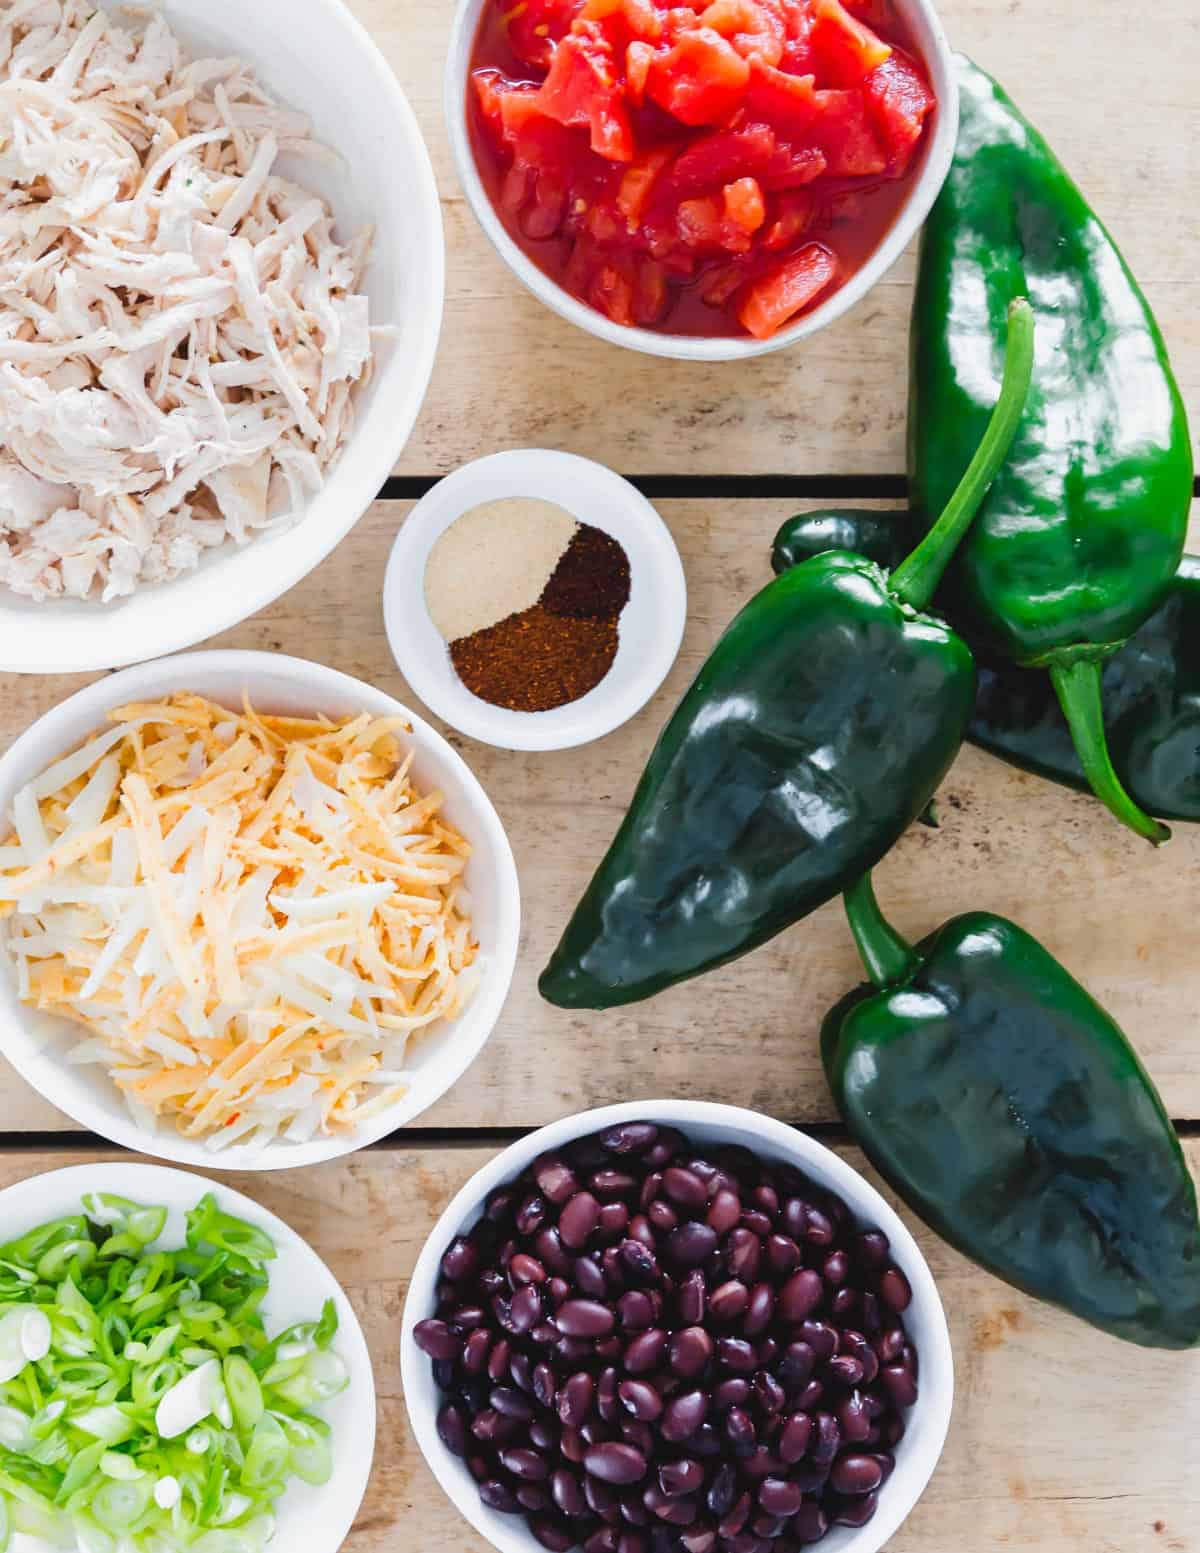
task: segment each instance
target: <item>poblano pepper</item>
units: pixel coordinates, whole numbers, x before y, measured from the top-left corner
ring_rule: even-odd
[[[963,1253],[1029,1294],[1052,1302],[1120,1338],[1148,1346],[1180,1348],[1200,1343],[1200,1234],[1195,1191],[1181,1147],[1151,1080],[1119,1027],[1042,945],[1009,920],[979,911],[953,919],[914,949],[883,919],[868,875],[846,895],[846,911],[873,984],[848,995],[826,1017],[821,1051],[833,1094],[847,1126],[878,1170],[913,1210]]]
[[[1011,304],[1006,370],[995,408],[964,477],[929,534],[889,577],[865,557],[833,551],[777,578],[750,601],[723,635],[658,740],[624,821],[538,983],[544,998],[561,1006],[603,1008],[640,1000],[753,949],[830,899],[881,858],[927,805],[959,748],[974,695],[974,664],[969,649],[943,622],[923,612],[1013,438],[1028,384],[1033,348],[1031,311],[1022,300]]]
[[[912,328],[909,470],[912,507],[924,524],[932,523],[970,458],[995,397],[1003,346],[1005,308],[1013,294],[1028,294],[1039,323],[1034,380],[1020,431],[952,570],[943,600],[950,618],[985,654],[1049,671],[1091,787],[1121,821],[1154,842],[1170,834],[1141,811],[1121,786],[1106,749],[1100,694],[1101,666],[1159,605],[1179,564],[1192,495],[1192,453],[1183,405],[1154,316],[1109,235],[1045,142],[987,75],[960,56],[961,128],[953,166],[923,234]]]
[[[1200,822],[1200,557],[1185,555],[1160,607],[1103,666],[1101,693],[1104,720],[1113,766],[1126,791],[1146,812],[1165,819]],[[967,732],[969,741],[1026,770],[1080,790],[1090,790],[1054,689],[1043,672],[977,659],[977,692]],[[907,552],[919,530],[908,513],[845,508],[801,514],[782,525],[774,544],[771,561],[777,574],[831,549],[858,551],[888,570]]]

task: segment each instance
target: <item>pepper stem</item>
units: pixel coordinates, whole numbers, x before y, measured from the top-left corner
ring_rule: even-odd
[[[950,562],[1009,453],[1025,407],[1034,365],[1034,313],[1026,298],[1017,298],[1009,305],[1004,373],[999,395],[983,437],[967,469],[945,509],[917,547],[891,574],[890,591],[915,609],[926,609]]]
[[[884,989],[906,980],[919,966],[920,958],[911,945],[891,925],[882,914],[874,892],[871,873],[866,873],[844,894],[843,902],[851,929],[868,974],[875,986]]]
[[[1101,694],[1102,663],[1093,659],[1081,659],[1051,666],[1049,672],[1086,777],[1094,793],[1119,821],[1140,836],[1158,845],[1169,840],[1171,833],[1168,827],[1147,815],[1126,792],[1113,766],[1107,745]]]

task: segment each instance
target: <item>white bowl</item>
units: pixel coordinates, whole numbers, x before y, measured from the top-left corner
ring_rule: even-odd
[[[678,654],[686,621],[686,583],[678,551],[668,528],[650,503],[629,482],[599,463],[562,452],[530,449],[501,452],[469,463],[438,483],[407,516],[393,545],[384,581],[384,611],[388,639],[398,667],[414,691],[435,713],[463,733],[487,743],[507,749],[548,750],[577,746],[604,736],[631,718],[658,689]],[[611,670],[595,688],[572,703],[542,713],[516,712],[489,704],[469,691],[455,672],[445,641],[430,617],[425,599],[424,576],[430,551],[443,532],[465,512],[483,502],[516,496],[548,500],[618,539],[630,561],[631,595],[619,621],[619,646]]]
[[[739,360],[781,349],[828,326],[853,308],[894,265],[926,219],[949,170],[958,134],[959,96],[952,52],[931,0],[893,0],[897,15],[907,28],[927,68],[938,102],[932,133],[927,136],[906,200],[875,252],[841,287],[792,325],[763,341],[747,337],[691,337],[618,324],[564,289],[527,256],[506,229],[479,174],[469,132],[468,93],[471,54],[483,8],[496,0],[458,0],[452,29],[444,80],[444,111],[459,181],[485,234],[520,281],[552,311],[602,340],[652,355],[690,361]]]
[[[375,226],[374,254],[365,276],[372,323],[393,326],[394,336],[376,338],[374,377],[354,394],[356,419],[350,441],[300,521],[284,532],[262,534],[241,547],[229,542],[205,554],[198,568],[167,583],[142,585],[132,596],[107,605],[68,599],[35,603],[0,588],[0,670],[59,673],[114,667],[178,650],[227,629],[264,607],[309,573],[347,534],[377,495],[408,439],[427,387],[437,346],[444,295],[444,247],[440,207],[428,153],[414,115],[387,61],[341,0],[241,0],[164,0],[162,13],[191,53],[246,58],[280,101],[309,115],[316,139],[340,153],[340,162],[285,157],[284,166],[332,205],[342,238],[369,224]],[[100,0],[110,10],[119,0]]]
[[[913,1298],[903,1320],[920,1357],[920,1395],[907,1420],[907,1433],[896,1449],[896,1468],[881,1492],[875,1518],[863,1529],[833,1528],[819,1546],[828,1553],[876,1553],[889,1541],[921,1496],[941,1456],[950,1420],[953,1396],[953,1359],[945,1314],[929,1267],[905,1224],[875,1188],[837,1155],[805,1134],[758,1113],[726,1105],[694,1101],[662,1100],[619,1104],[573,1115],[543,1128],[512,1145],[471,1178],[440,1217],[422,1251],[412,1276],[402,1320],[401,1363],[403,1386],[413,1432],[435,1477],[464,1517],[501,1553],[538,1553],[539,1545],[522,1520],[485,1507],[465,1463],[446,1448],[435,1429],[440,1396],[428,1357],[419,1350],[412,1335],[416,1323],[434,1313],[440,1260],[453,1238],[476,1222],[491,1191],[515,1179],[539,1155],[616,1124],[642,1119],[676,1127],[698,1144],[736,1144],[793,1166],[841,1198],[862,1225],[883,1230],[890,1240],[894,1259],[911,1283]]]
[[[345,1293],[317,1254],[285,1223],[247,1197],[223,1185],[186,1172],[137,1163],[91,1163],[35,1176],[0,1192],[0,1221],[5,1239],[17,1237],[53,1219],[81,1212],[81,1197],[90,1192],[106,1192],[170,1210],[160,1245],[167,1250],[185,1244],[186,1215],[208,1190],[214,1193],[221,1209],[247,1221],[270,1236],[279,1255],[270,1265],[270,1286],[263,1313],[271,1337],[297,1323],[317,1318],[326,1299],[334,1301],[340,1326],[333,1346],[349,1369],[350,1386],[319,1411],[332,1428],[333,1475],[326,1485],[316,1488],[294,1479],[276,1505],[277,1531],[272,1547],[283,1550],[303,1548],[306,1553],[337,1553],[349,1533],[365,1493],[375,1450],[376,1404],[371,1360],[358,1319]],[[46,1546],[17,1533],[12,1553]]]
[[[79,1040],[79,1029],[59,1017],[40,1013],[21,1003],[7,957],[0,957],[0,1051],[32,1086],[79,1125],[133,1150],[204,1169],[271,1170],[320,1163],[358,1150],[410,1122],[445,1093],[478,1055],[496,1023],[510,986],[516,958],[520,920],[519,885],[511,848],[494,808],[469,768],[438,732],[391,697],[359,680],[314,663],[278,654],[241,651],[189,653],[131,668],[92,684],[37,720],[0,759],[0,828],[7,829],[15,791],[104,725],[108,711],[127,702],[157,699],[178,691],[192,691],[231,707],[240,706],[245,692],[258,710],[272,713],[339,716],[361,712],[404,716],[412,725],[406,741],[414,751],[414,776],[422,786],[443,791],[447,817],[476,848],[465,874],[483,971],[474,995],[458,1018],[442,1023],[413,1045],[405,1065],[416,1074],[410,1091],[399,1101],[348,1136],[294,1144],[274,1141],[259,1150],[234,1145],[215,1154],[201,1141],[182,1137],[169,1122],[150,1134],[136,1124],[103,1068],[65,1064],[61,1053]]]

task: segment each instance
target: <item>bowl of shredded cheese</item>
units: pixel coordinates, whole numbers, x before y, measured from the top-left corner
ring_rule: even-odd
[[[35,723],[0,760],[0,1049],[27,1081],[80,1125],[134,1149],[184,1163],[270,1170],[320,1162],[376,1141],[424,1111],[459,1078],[486,1042],[506,998],[516,958],[520,911],[516,868],[501,821],[467,765],[437,732],[384,693],[327,667],[275,654],[222,651],[180,655],[123,671],[81,691]]]

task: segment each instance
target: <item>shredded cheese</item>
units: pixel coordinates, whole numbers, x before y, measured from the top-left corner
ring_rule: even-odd
[[[340,1133],[392,1106],[410,1087],[404,1059],[416,1035],[461,1011],[479,968],[463,879],[470,846],[442,817],[442,794],[421,792],[412,781],[403,720],[362,715],[335,722],[264,716],[247,704],[239,714],[187,693],[158,704],[125,706],[110,713],[111,728],[48,768],[13,798],[13,834],[0,845],[0,931],[23,1001],[83,1028],[66,1061],[103,1064],[141,1126],[165,1121],[217,1148]]]

